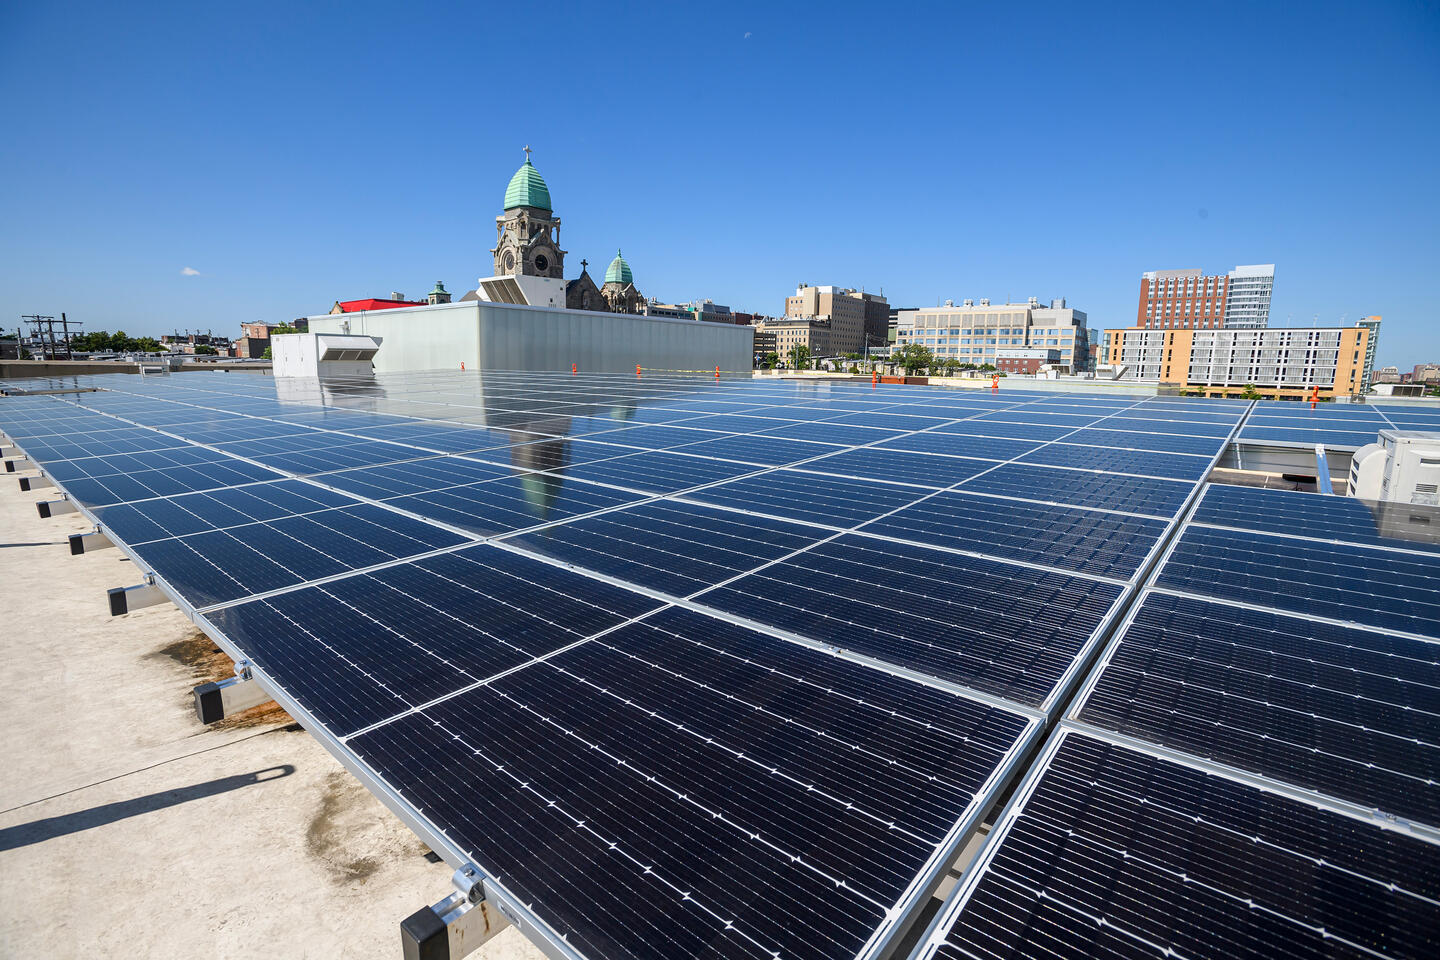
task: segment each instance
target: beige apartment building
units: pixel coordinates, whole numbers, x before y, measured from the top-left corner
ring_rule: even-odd
[[[1378,327],[1378,318],[1367,318],[1371,323],[1329,328],[1201,329],[1156,330],[1137,327],[1106,331],[1105,361],[1113,365],[1125,365],[1125,379],[1157,380],[1160,384],[1181,386],[1214,397],[1238,396],[1250,385],[1268,398],[1304,400],[1317,388],[1321,398],[1364,394],[1367,388],[1373,351],[1369,347]]]
[[[793,296],[786,298],[785,313],[786,318],[824,320],[829,321],[827,347],[822,356],[864,352],[867,342],[873,347],[884,346],[888,338],[889,305],[884,296],[830,285],[814,286],[801,283]]]
[[[847,351],[834,349],[832,342],[832,321],[828,319],[819,319],[799,317],[759,318],[755,324],[756,343],[768,342],[770,337],[774,337],[772,350],[783,360],[787,360],[789,351],[798,344],[807,347],[812,357],[833,356]]]

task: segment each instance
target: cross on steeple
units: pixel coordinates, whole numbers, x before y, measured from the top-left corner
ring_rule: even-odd
[[[588,265],[588,260],[582,258],[581,265],[582,263],[582,271],[583,273]]]
[[[531,149],[528,144],[523,147],[526,157],[527,164],[530,160]]]

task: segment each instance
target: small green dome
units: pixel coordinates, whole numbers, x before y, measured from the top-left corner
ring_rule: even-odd
[[[629,264],[617,249],[617,255],[610,263],[605,274],[604,283],[619,283],[623,285],[633,283],[633,275]]]
[[[435,287],[431,292],[431,294],[448,294],[443,285],[443,281],[437,281]]]
[[[533,165],[528,157],[510,180],[505,194],[504,209],[508,210],[517,207],[526,206],[552,212],[552,202],[548,188],[543,178]]]

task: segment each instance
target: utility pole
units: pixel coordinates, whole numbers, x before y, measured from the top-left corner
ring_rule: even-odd
[[[53,331],[54,317],[39,315],[22,315],[21,319],[29,321],[34,328],[32,335],[39,338],[43,359],[54,359],[53,354]]]
[[[68,319],[63,311],[61,316],[62,332],[67,360],[73,359],[70,342],[70,333],[68,327]],[[77,321],[77,327],[83,324]]]

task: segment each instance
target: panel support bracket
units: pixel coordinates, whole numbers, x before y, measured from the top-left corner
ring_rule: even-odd
[[[456,889],[452,894],[433,906],[422,908],[401,922],[403,960],[458,960],[475,950],[511,923],[495,903],[485,897],[483,881],[478,870],[471,865],[455,871],[452,880]]]
[[[55,482],[49,477],[42,474],[40,475],[20,477],[18,482],[21,491],[29,491],[55,487]]]
[[[106,548],[110,548],[116,546],[105,533],[96,530],[89,533],[79,534],[73,534],[69,536],[70,555],[78,555]]]
[[[1315,447],[1316,465],[1316,476],[1317,488],[1320,493],[1333,496],[1333,489],[1330,475],[1325,447],[1323,443],[1317,443]]]
[[[213,724],[242,711],[271,701],[271,697],[253,678],[249,661],[240,661],[235,664],[235,676],[225,680],[203,684],[195,687],[193,691],[196,714],[203,724]]]
[[[154,582],[153,576],[147,576],[145,583],[127,587],[111,588],[108,592],[108,597],[111,616],[118,616],[145,607],[165,602],[167,598]]]
[[[77,512],[78,508],[74,502],[67,498],[48,501],[38,501],[36,505],[40,518],[45,519],[63,514]]]

